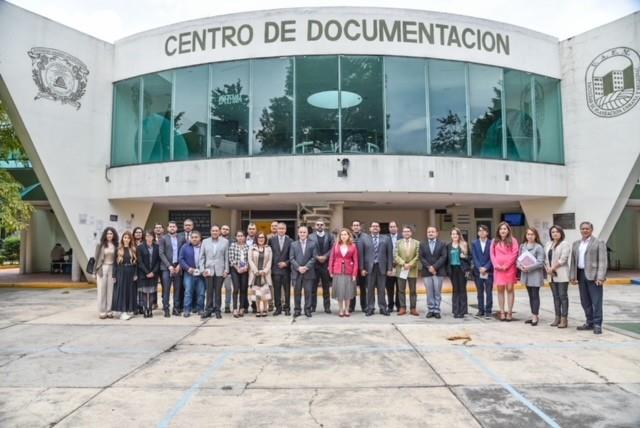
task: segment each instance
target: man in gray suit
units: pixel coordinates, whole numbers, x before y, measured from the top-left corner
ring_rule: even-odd
[[[199,262],[199,269],[205,278],[207,287],[206,292],[206,304],[202,319],[210,317],[214,312],[217,319],[221,319],[221,291],[223,282],[229,272],[228,257],[228,248],[229,244],[228,240],[220,236],[221,232],[219,226],[215,224],[211,227],[211,236],[203,241]]]
[[[367,309],[366,316],[370,316],[374,314],[375,308],[375,295],[374,291],[377,291],[378,303],[379,311],[382,315],[389,316],[386,301],[386,277],[394,274],[393,267],[393,244],[388,236],[380,234],[380,223],[375,221],[371,223],[369,235],[363,234],[358,241],[360,253],[359,258],[359,264],[361,267],[361,275],[367,278]]]
[[[602,334],[603,308],[603,286],[606,278],[607,266],[607,255],[606,244],[592,235],[594,226],[589,222],[582,222],[579,229],[583,239],[574,242],[572,248],[570,271],[570,280],[572,284],[578,283],[581,303],[586,316],[586,324],[577,327],[577,330],[593,330],[593,334]]]
[[[301,316],[301,299],[302,289],[304,289],[305,301],[305,307],[304,312],[306,317],[311,317],[312,288],[316,282],[315,264],[317,252],[317,246],[315,242],[308,239],[308,230],[306,226],[300,226],[298,229],[298,240],[291,244],[289,256],[292,274],[291,278],[294,284],[294,300],[295,304],[294,311],[294,317]]]
[[[184,234],[177,234],[177,224],[173,221],[169,221],[167,228],[168,233],[162,236],[158,242],[160,259],[163,308],[165,317],[170,317],[169,304],[171,286],[173,283],[173,315],[181,315],[183,306],[182,297],[183,293],[182,288],[182,274],[179,262],[179,254],[181,247],[186,243]]]

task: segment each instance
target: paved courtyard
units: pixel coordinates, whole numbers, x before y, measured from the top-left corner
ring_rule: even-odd
[[[549,288],[542,293],[542,323],[535,328],[524,324],[529,309],[525,291],[517,291],[515,321],[510,323],[480,319],[453,320],[450,313],[450,294],[443,301],[445,316],[440,320],[393,315],[365,318],[359,311],[348,320],[322,313],[310,319],[281,317],[235,319],[228,315],[202,323],[197,317],[163,319],[158,311],[153,319],[98,320],[95,311],[95,290],[36,290],[0,289],[0,427],[216,426],[377,427],[411,426],[476,427],[640,427],[640,336],[618,327],[633,328],[640,320],[640,286],[608,286],[605,291],[605,328],[603,336],[574,330],[583,318],[576,287],[570,287],[570,329],[550,328],[552,302]],[[418,309],[424,312],[425,296],[420,295]],[[448,340],[455,335],[469,339]],[[470,292],[470,304],[476,300]]]

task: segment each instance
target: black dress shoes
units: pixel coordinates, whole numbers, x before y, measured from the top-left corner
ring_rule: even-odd
[[[484,316],[486,314],[482,311],[478,311],[475,315],[475,316],[480,317]]]
[[[576,329],[580,331],[594,330],[594,326],[589,324],[583,324],[582,326],[578,326]]]
[[[220,312],[216,312],[215,315],[216,319],[221,319],[222,317]]]
[[[325,308],[324,312],[327,314],[331,314],[333,312],[329,309],[331,308]]]
[[[602,334],[602,328],[599,326],[594,326],[593,329],[593,333],[598,335]]]
[[[282,310],[281,308],[277,308],[273,313],[273,316],[278,316],[282,314]]]
[[[172,315],[177,316],[179,315],[179,313],[178,309],[174,308],[172,312]]]
[[[435,314],[431,312],[429,312],[426,314],[426,318],[431,318],[435,316]]]
[[[186,318],[190,317],[191,315],[191,313],[189,312],[184,312],[183,316]]]
[[[441,319],[441,317],[440,313],[435,313],[434,316],[436,319]]]
[[[388,310],[384,310],[380,312],[382,313],[381,314],[385,316],[390,316],[390,311]]]
[[[374,311],[372,310],[367,310],[365,313],[366,316],[369,317],[373,315],[374,315]]]
[[[201,319],[205,319],[211,317],[211,312],[207,311],[204,311],[201,316]]]
[[[286,309],[285,312],[285,316],[290,316],[291,314],[290,310],[288,309]]]
[[[228,314],[232,312],[231,311],[230,307],[226,306],[224,311]]]
[[[305,316],[309,318],[313,316],[312,315],[313,310],[305,310]]]
[[[171,316],[170,313],[169,309],[164,309],[164,317],[167,318]]]
[[[295,318],[300,316],[301,315],[301,311],[299,310],[295,310],[294,313],[293,317]]]

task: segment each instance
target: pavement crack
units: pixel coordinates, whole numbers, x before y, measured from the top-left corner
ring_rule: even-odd
[[[598,371],[594,369],[585,366],[581,364],[575,360],[569,357],[566,357],[566,358],[580,368],[592,373],[597,376],[601,379],[607,384],[613,384],[613,382],[609,380],[606,376],[603,375]]]
[[[308,403],[308,413],[309,415],[313,420],[316,424],[316,425],[320,427],[324,427],[324,425],[318,421],[318,419],[313,415],[312,410],[312,409],[314,402],[318,395],[319,391],[316,387],[313,394]]]
[[[246,383],[243,389],[240,394],[241,395],[252,385],[256,383],[259,377],[264,371],[266,367],[270,362],[270,356],[268,353],[267,355],[264,362],[258,371],[253,379]]]

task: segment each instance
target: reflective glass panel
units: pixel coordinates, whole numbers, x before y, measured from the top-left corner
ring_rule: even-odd
[[[464,63],[435,60],[429,60],[428,78],[429,84],[431,153],[435,155],[466,156],[467,152],[466,99]]]
[[[162,72],[143,76],[143,90],[144,94],[143,101],[142,140],[141,161],[143,163],[170,161],[171,157],[170,150],[171,116],[172,72]]]
[[[139,108],[140,104],[140,78],[134,78],[114,84],[114,99],[113,120],[112,143],[112,165],[116,166],[133,164],[138,163],[138,144],[140,117]]]
[[[503,153],[502,146],[502,111],[501,107],[502,85],[502,72],[499,68],[470,64],[469,69],[469,92],[470,114],[472,156],[487,158],[502,158]]]
[[[563,139],[560,88],[560,82],[556,79],[539,76],[535,76],[535,113],[537,133],[537,161],[541,162],[556,163],[563,164]]]
[[[528,73],[512,70],[504,70],[505,101],[507,134],[507,159],[512,160],[531,161],[533,157],[533,128],[531,98],[531,77]]]
[[[209,67],[207,65],[175,70],[175,96],[173,116],[175,129],[173,142],[174,152],[174,160],[198,159],[206,157],[208,110],[208,100],[207,93],[209,74]]]

